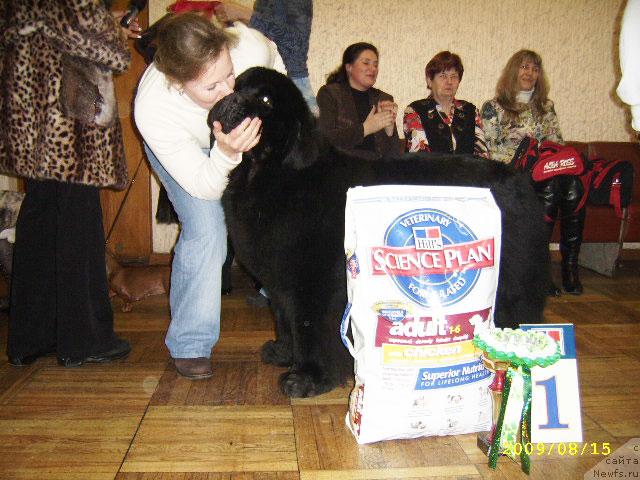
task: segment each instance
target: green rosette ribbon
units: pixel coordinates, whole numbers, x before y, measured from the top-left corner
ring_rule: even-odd
[[[496,468],[499,456],[504,453],[516,460],[519,454],[522,470],[529,475],[530,469],[530,460],[526,446],[531,444],[531,413],[532,399],[531,368],[538,366],[544,368],[556,363],[561,357],[559,344],[546,335],[531,331],[525,332],[519,329],[501,329],[497,328],[481,332],[474,336],[473,343],[478,349],[483,350],[484,357],[495,365],[502,364],[501,370],[506,372],[499,413],[496,421],[493,440],[489,450],[489,465],[492,469]],[[515,447],[518,443],[521,448],[517,455]],[[550,342],[556,343],[554,347]]]
[[[506,400],[509,396],[511,388],[511,376],[507,374],[503,389],[501,405],[497,421],[495,426],[494,435],[489,451],[488,459],[488,466],[495,470],[497,466],[497,462],[500,455],[500,447],[505,414],[506,412],[507,401]]]
[[[538,366],[544,368],[557,362],[561,356],[559,343],[557,346],[556,351],[552,356],[531,358],[520,358],[513,352],[506,352],[498,350],[488,344],[482,339],[477,336],[475,336],[472,343],[479,349],[484,351],[487,358],[495,361],[510,362],[514,367],[522,366],[528,369]]]
[[[521,467],[523,472],[530,474],[530,458],[524,446],[530,443],[531,433],[530,417],[531,413],[531,376],[529,367],[524,366],[516,368],[509,368],[506,375],[501,405],[494,436],[489,452],[489,467],[495,469],[500,455],[505,452],[515,460],[514,446],[518,443],[522,446],[520,453]],[[518,441],[518,432],[520,432],[520,441]]]
[[[532,394],[531,373],[529,367],[524,366],[522,369],[522,373],[524,380],[524,402],[521,415],[521,444],[524,446],[531,444],[531,416]],[[522,448],[520,453],[521,463],[521,468],[524,473],[529,474],[530,472],[530,457],[525,448]]]

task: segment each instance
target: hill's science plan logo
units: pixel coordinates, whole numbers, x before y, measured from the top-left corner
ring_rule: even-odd
[[[370,258],[373,275],[388,275],[403,293],[413,301],[425,307],[444,306],[458,302],[470,292],[478,279],[481,269],[494,266],[494,238],[478,239],[465,223],[445,212],[435,209],[418,209],[403,214],[392,222],[385,233],[384,246],[370,248]]]

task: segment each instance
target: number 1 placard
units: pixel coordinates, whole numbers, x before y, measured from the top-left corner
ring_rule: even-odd
[[[532,391],[531,432],[531,443],[583,442],[582,427],[574,328],[572,324],[544,324],[542,325],[521,325],[522,330],[532,330],[543,331],[559,342],[561,350],[561,359],[553,365],[545,368],[535,367],[531,369]]]

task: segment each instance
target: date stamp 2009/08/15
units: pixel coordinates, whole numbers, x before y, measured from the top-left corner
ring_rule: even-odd
[[[518,442],[514,443],[508,442],[505,447],[504,454],[518,456],[523,452],[531,456],[548,456],[552,455],[567,456],[606,456],[611,454],[612,451],[610,442],[586,442],[582,443],[572,442],[566,443],[562,442],[558,443],[522,443]]]

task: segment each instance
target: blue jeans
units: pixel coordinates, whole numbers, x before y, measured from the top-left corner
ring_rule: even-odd
[[[313,92],[310,82],[309,77],[301,77],[297,78],[290,78],[293,82],[303,95],[303,96],[313,115],[317,117],[319,116],[319,108],[316,101],[316,98]]]
[[[145,151],[152,168],[164,186],[178,216],[181,226],[179,238],[175,246],[172,266],[170,296],[171,320],[165,342],[173,358],[183,358],[210,357],[212,348],[218,341],[220,330],[221,292],[221,269],[226,257],[227,241],[227,234],[223,211],[220,200],[204,200],[193,197],[180,186],[161,165],[151,150],[145,144]]]

